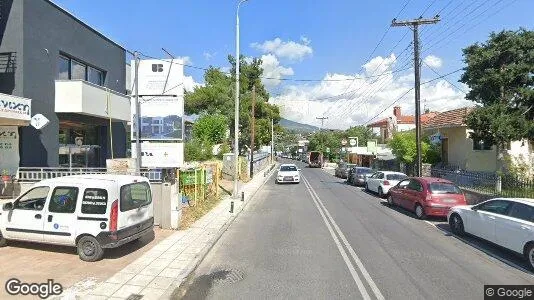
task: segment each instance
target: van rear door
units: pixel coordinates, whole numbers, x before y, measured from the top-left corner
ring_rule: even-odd
[[[122,185],[120,188],[119,208],[117,229],[119,230],[137,225],[145,222],[153,218],[153,209],[152,196],[150,184],[146,181],[140,181]],[[143,229],[145,228],[139,228],[139,231]]]

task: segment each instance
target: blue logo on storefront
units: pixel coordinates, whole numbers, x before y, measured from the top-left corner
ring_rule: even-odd
[[[59,224],[55,223],[54,226],[55,229],[58,229],[59,228]]]

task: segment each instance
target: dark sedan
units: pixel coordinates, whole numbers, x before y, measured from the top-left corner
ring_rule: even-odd
[[[350,170],[349,175],[347,181],[350,184],[360,186],[364,186],[366,181],[367,177],[371,176],[374,172],[371,168],[363,167],[354,167]]]

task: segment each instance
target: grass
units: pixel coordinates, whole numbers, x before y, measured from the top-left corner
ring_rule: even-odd
[[[221,196],[209,195],[206,199],[202,201],[198,201],[195,206],[190,206],[182,208],[182,215],[179,230],[183,230],[188,228],[196,221],[202,217],[212,209],[220,202]]]

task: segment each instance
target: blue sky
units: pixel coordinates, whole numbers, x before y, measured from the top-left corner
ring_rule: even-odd
[[[259,44],[279,38],[283,44],[292,41],[311,50],[307,51],[298,59],[282,54],[271,57],[275,66],[286,68],[285,77],[323,79],[327,73],[348,76],[361,74],[361,69],[393,18],[407,1],[403,0],[373,1],[340,0],[336,1],[272,0],[250,0],[241,7],[241,53],[248,56],[261,56],[271,53],[267,48],[264,52],[250,46],[253,42]],[[235,1],[213,0],[191,0],[187,1],[165,0],[112,0],[53,0],[58,4],[128,49],[140,51],[151,56],[164,57],[162,46],[175,55],[189,57],[195,66],[227,66],[226,55],[235,52]],[[506,29],[517,29],[522,26],[532,30],[534,26],[534,0],[410,0],[398,19],[416,18],[428,7],[425,17],[431,17],[442,9],[442,21],[437,25],[429,25],[421,34],[423,48],[435,41],[447,37],[440,45],[423,53],[422,58],[432,54],[441,61],[435,65],[438,73],[443,74],[462,67],[461,49],[476,41],[485,41],[490,31]],[[298,97],[314,106],[313,96],[319,84],[285,82],[269,86],[274,95],[284,94],[288,97],[278,99],[286,107],[297,103]],[[389,55],[393,46],[409,29],[395,26],[389,30],[383,42],[372,57]],[[381,100],[373,101],[372,96],[368,104],[380,103],[385,105],[369,108],[366,115],[356,115],[340,122],[361,122],[388,105]],[[202,81],[203,71],[187,68],[184,72],[198,82]],[[412,36],[411,31],[393,52],[397,55],[408,46]],[[398,77],[392,78],[392,85],[408,81],[410,73],[408,69],[403,79],[400,72]],[[320,101],[323,112],[332,113],[331,102]],[[340,82],[335,90],[343,92],[351,81]],[[437,76],[423,66],[423,78],[431,78]],[[283,113],[293,119],[306,118],[293,114],[289,108]],[[455,84],[460,73],[447,77]],[[300,92],[290,94],[286,91],[295,89]],[[411,109],[407,98],[407,109]],[[355,83],[349,90],[359,85]],[[207,58],[208,53],[213,57]],[[480,22],[478,26],[470,28]]]

